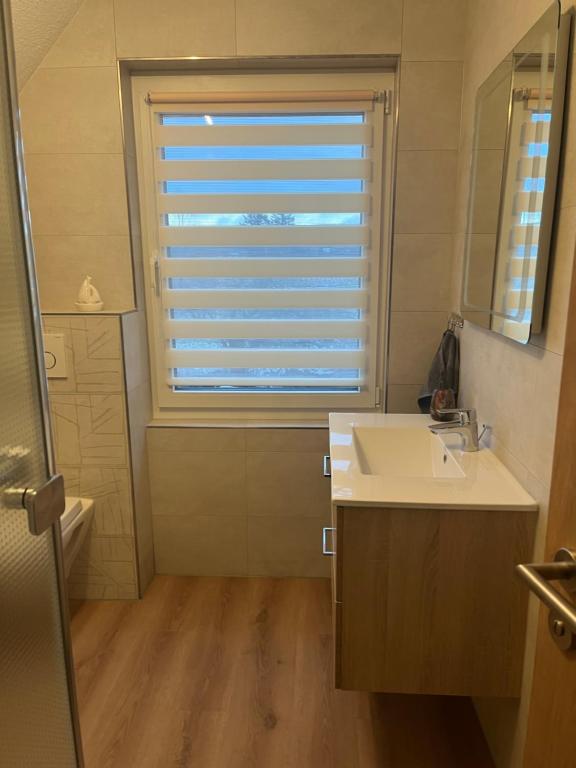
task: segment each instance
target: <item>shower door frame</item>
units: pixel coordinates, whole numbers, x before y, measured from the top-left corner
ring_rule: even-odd
[[[27,296],[21,307],[22,313],[28,315],[31,327],[40,407],[44,448],[44,457],[49,478],[55,475],[55,464],[50,415],[47,380],[45,373],[44,350],[42,331],[42,321],[39,301],[24,162],[18,93],[11,7],[10,0],[0,0],[0,27],[1,43],[7,98],[3,108],[8,111],[8,119],[11,135],[6,137],[7,143],[11,145],[18,204],[17,208],[25,265]],[[70,619],[60,523],[58,518],[51,526],[50,535],[52,542],[56,574],[60,625],[64,656],[64,666],[77,768],[84,768],[84,764],[70,627]]]

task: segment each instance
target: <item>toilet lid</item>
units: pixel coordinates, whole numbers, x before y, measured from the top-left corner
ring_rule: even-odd
[[[77,497],[66,497],[65,510],[60,519],[62,533],[71,525],[82,510],[82,500]]]

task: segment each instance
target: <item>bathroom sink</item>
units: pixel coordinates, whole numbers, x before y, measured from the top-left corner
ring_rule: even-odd
[[[354,426],[352,431],[354,444],[361,474],[401,477],[406,478],[462,478],[466,475],[442,439],[425,428],[419,427],[412,428],[378,427]]]
[[[473,452],[463,452],[461,436],[453,433],[434,434],[427,428],[432,422],[431,416],[410,414],[350,413],[331,413],[330,420],[331,498],[336,505],[431,508],[537,510],[536,503],[488,447]]]

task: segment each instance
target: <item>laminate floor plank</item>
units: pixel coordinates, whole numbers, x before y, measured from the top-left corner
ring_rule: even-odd
[[[143,600],[131,602],[90,601],[73,604],[72,632],[86,768],[494,768],[471,704],[467,699],[386,695],[336,691],[332,682],[332,633],[330,583],[321,579],[247,579],[156,576]]]

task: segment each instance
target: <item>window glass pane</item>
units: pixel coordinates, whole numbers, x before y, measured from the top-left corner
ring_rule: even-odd
[[[215,339],[193,338],[189,339],[176,339],[171,342],[175,349],[199,350],[204,349],[245,349],[256,350],[260,349],[273,350],[295,350],[308,349],[329,350],[333,349],[344,350],[354,350],[362,348],[360,339],[326,339],[320,338],[312,339]]]
[[[269,213],[265,213],[213,214],[202,214],[172,213],[166,215],[165,222],[167,226],[180,227],[190,227],[194,226],[205,227],[249,226],[285,226],[359,226],[362,222],[362,213]]]
[[[186,146],[172,147],[168,146],[163,148],[163,160],[175,161],[244,160],[280,160],[303,159],[351,159],[363,157],[363,145],[317,145],[307,146],[301,145],[281,146],[267,145],[263,146]]]
[[[362,246],[295,246],[259,246],[241,247],[233,246],[227,247],[199,246],[195,247],[187,246],[171,246],[166,249],[166,256],[171,259],[238,259],[251,258],[277,259],[336,258],[362,258]]]
[[[264,195],[281,194],[293,194],[297,195],[312,194],[338,194],[362,192],[363,184],[362,179],[339,179],[336,184],[333,179],[303,180],[286,179],[226,180],[219,180],[192,179],[188,180],[171,180],[163,183],[164,193],[171,194],[203,195],[212,194]]]
[[[175,126],[235,125],[326,125],[349,124],[360,124],[364,122],[364,113],[353,114],[349,113],[335,114],[318,113],[284,114],[239,114],[164,114],[159,117],[162,125]]]

